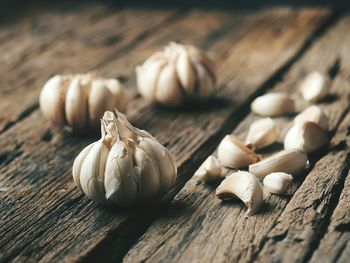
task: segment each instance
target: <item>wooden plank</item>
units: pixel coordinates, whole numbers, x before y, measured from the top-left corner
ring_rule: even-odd
[[[303,177],[297,179],[291,191],[294,195],[288,204],[290,196],[270,196],[259,214],[249,218],[245,217],[246,209],[237,203],[221,203],[214,195],[214,190],[217,185],[203,185],[197,186],[195,180],[191,179],[175,198],[169,210],[154,223],[124,258],[124,262],[255,262],[290,262],[294,257],[296,262],[300,262],[303,257],[303,252],[311,247],[307,243],[313,241],[311,237],[300,243],[292,240],[289,247],[278,248],[280,238],[285,234],[295,234],[296,230],[290,228],[298,218],[286,219],[293,212],[290,206],[296,209],[306,204],[310,207],[317,202],[321,203],[330,201],[327,194],[331,195],[334,185],[340,182],[346,161],[347,149],[335,147],[344,136],[341,126],[340,131],[332,141],[331,152],[321,159],[312,170],[303,184]],[[349,26],[349,21],[345,19],[340,22],[318,41],[311,48],[289,72],[283,77],[283,81],[274,88],[293,93],[306,72],[317,69],[326,73],[331,68],[333,78],[339,64],[334,62],[341,57],[341,67],[332,84],[331,97],[321,105],[330,119],[330,127],[334,131],[347,110],[349,105],[350,86],[348,82],[348,53],[344,39],[344,32]],[[244,139],[249,126],[257,117],[250,113],[234,132],[239,137]],[[277,118],[278,125],[285,131],[288,127],[289,118]],[[314,185],[318,185],[322,194],[309,197]],[[264,155],[268,155],[281,149],[277,146],[269,149]],[[257,257],[264,244],[270,248]],[[283,225],[284,232],[277,231],[279,225]],[[297,108],[305,107],[300,99]],[[310,158],[314,161],[324,153]],[[339,44],[336,52],[332,47]],[[274,257],[273,252],[278,253],[279,257]],[[318,223],[324,222],[319,218]]]
[[[3,221],[0,231],[5,234],[0,244],[3,260],[33,260],[52,261],[82,259],[96,261],[101,254],[111,256],[110,260],[120,259],[127,248],[147,227],[159,211],[154,211],[148,207],[143,211],[115,211],[103,208],[88,201],[75,189],[70,172],[72,159],[89,140],[71,137],[63,137],[51,131],[48,123],[43,121],[40,113],[36,111],[30,116],[1,135],[1,146],[9,146],[13,158],[6,161],[7,165],[2,165],[0,184],[9,190],[2,193],[0,211]],[[220,67],[224,77],[221,81],[220,95],[230,97],[244,84],[246,88],[246,96],[238,92],[234,104],[229,104],[223,108],[215,109],[219,104],[213,104],[213,108],[194,112],[182,111],[178,112],[162,110],[151,106],[137,98],[131,104],[129,116],[139,127],[146,128],[173,152],[177,155],[180,174],[175,191],[186,181],[186,174],[207,155],[220,137],[220,133],[231,123],[230,119],[247,97],[252,94],[299,50],[309,35],[329,17],[329,12],[317,9],[302,10],[274,9],[258,13],[255,26],[247,28],[242,24],[236,25],[243,34],[233,47],[227,38],[220,44],[221,37],[235,39],[226,28],[227,34],[217,36],[217,45],[213,44],[213,51],[222,53],[222,58],[226,54],[230,54]],[[208,15],[192,20],[188,18],[169,31],[186,27],[189,23],[196,28],[197,23],[202,24],[208,19]],[[223,14],[217,13],[212,16],[229,28],[234,27],[226,19],[220,20]],[[208,37],[217,30],[223,31],[217,23],[212,30],[206,33]],[[248,63],[246,68],[241,65],[247,60],[254,60],[258,63]],[[260,74],[246,82],[247,77],[256,72]],[[248,44],[256,52],[246,53]],[[198,42],[208,40],[201,33]],[[197,35],[185,35],[187,40]],[[278,32],[279,38],[270,38]],[[232,75],[224,72],[228,70],[232,70]],[[243,73],[238,79],[235,74]],[[223,48],[223,42],[230,45]],[[266,61],[271,62],[265,66]]]

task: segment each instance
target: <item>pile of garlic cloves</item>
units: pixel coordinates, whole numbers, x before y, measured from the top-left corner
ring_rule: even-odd
[[[281,92],[272,92],[256,98],[251,105],[252,112],[265,118],[257,119],[251,124],[244,142],[240,141],[237,137],[232,134],[225,136],[219,145],[217,151],[218,158],[211,156],[205,161],[194,176],[201,182],[212,181],[224,178],[216,190],[216,196],[220,199],[230,199],[234,197],[239,199],[248,207],[247,216],[255,214],[263,203],[266,193],[281,195],[287,193],[293,182],[293,178],[305,169],[308,165],[308,155],[325,146],[329,143],[328,130],[328,117],[318,105],[311,105],[298,114],[291,122],[291,126],[284,136],[284,149],[271,156],[264,158],[257,151],[269,146],[278,141],[282,135],[280,129],[272,117],[294,113],[296,109],[292,96]],[[309,103],[319,101],[327,95],[329,87],[329,79],[318,72],[312,72],[302,82],[299,89],[303,99]],[[225,177],[220,173],[222,166],[234,171]]]

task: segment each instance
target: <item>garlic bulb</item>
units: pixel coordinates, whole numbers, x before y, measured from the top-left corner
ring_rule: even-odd
[[[309,121],[313,122],[317,124],[326,131],[329,129],[328,119],[326,115],[322,109],[318,106],[316,105],[312,105],[307,108],[296,116],[294,120],[294,123],[300,123],[304,122]]]
[[[98,128],[102,116],[105,110],[112,110],[117,109],[124,112],[128,101],[128,98],[121,83],[115,79],[104,79],[93,74],[89,73],[88,74],[68,75],[57,75],[48,80],[42,89],[40,96],[40,107],[45,117],[51,121],[55,126],[70,126],[74,131],[81,132],[91,129]]]
[[[220,176],[222,171],[221,166],[218,160],[218,159],[213,156],[209,156],[205,161],[198,169],[195,173],[194,176],[198,181],[203,182],[209,182],[217,180]]]
[[[254,147],[255,149],[259,149],[270,145],[275,142],[278,138],[279,134],[279,131],[276,126],[274,122],[271,118],[264,118],[255,121],[252,123],[249,129],[247,137],[245,142],[248,147]]]
[[[281,114],[294,112],[294,102],[290,97],[290,96],[284,93],[276,92],[272,93],[269,93],[259,97],[254,100],[251,105],[251,108],[253,112],[259,115],[268,117],[270,116],[274,116],[281,115]]]
[[[190,98],[205,99],[212,95],[216,82],[216,78],[212,61],[200,50],[193,46],[180,44],[172,42],[162,51],[155,53],[142,64],[136,68],[137,80],[137,86],[141,95],[150,101],[154,101],[167,106],[174,107],[181,105],[186,98]]]
[[[281,172],[276,172],[274,173],[269,174],[264,178],[263,183],[264,187],[271,193],[276,194],[282,194],[286,193],[286,192],[291,185],[293,180],[293,177],[289,174]]]
[[[234,168],[241,168],[246,167],[251,164],[257,162],[261,160],[261,156],[257,154],[246,146],[233,135],[226,135],[219,145],[218,148],[218,158],[221,164],[227,167]]]
[[[330,141],[325,131],[317,124],[313,122],[304,122],[300,123],[297,123],[289,129],[285,137],[284,142],[284,149],[301,149],[308,153],[311,153],[325,145]]]
[[[137,129],[130,124],[122,113],[117,112],[115,116],[112,112],[106,111],[101,122],[101,128],[102,138],[86,147],[76,158],[73,165],[73,178],[78,188],[89,198],[99,203],[104,204],[122,206],[129,206],[139,203],[143,203],[161,194],[165,193],[174,185],[177,174],[177,170],[174,158],[167,149],[163,146],[153,137],[145,131]]]
[[[221,199],[225,199],[229,198],[236,197],[243,201],[248,208],[247,215],[249,216],[254,214],[257,212],[264,200],[263,189],[259,181],[255,176],[248,172],[242,171],[237,172],[233,173],[225,178],[216,190],[216,195]]]
[[[330,82],[329,78],[317,71],[315,71],[306,76],[306,77],[302,82],[300,85],[299,89],[302,95],[305,100],[315,102],[320,100],[324,98],[328,93]]]

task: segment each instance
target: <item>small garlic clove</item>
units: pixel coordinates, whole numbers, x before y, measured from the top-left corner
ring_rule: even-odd
[[[312,105],[307,108],[296,116],[294,120],[294,123],[302,123],[308,121],[309,121],[313,122],[317,124],[326,131],[328,130],[329,126],[328,122],[328,118],[324,112],[320,107],[316,105]]]
[[[119,80],[115,79],[108,79],[104,81],[106,85],[112,96],[109,98],[107,105],[107,110],[113,110],[116,108],[121,112],[125,112],[129,101],[129,98],[125,90],[125,87],[121,84]]]
[[[274,116],[281,115],[281,114],[294,112],[294,102],[290,97],[290,96],[284,93],[275,92],[273,93],[269,93],[259,97],[254,100],[251,105],[251,108],[253,112],[259,115],[268,117],[269,116]]]
[[[89,94],[88,96],[89,118],[89,122],[95,126],[97,125],[95,124],[100,122],[100,120],[103,116],[108,99],[112,97],[112,95],[108,89],[106,88],[103,80],[98,79],[92,81]]]
[[[85,93],[83,85],[81,85],[79,76],[76,76],[71,82],[68,88],[66,96],[65,111],[68,124],[75,130],[80,130],[86,125],[87,119],[87,97]]]
[[[263,182],[263,186],[271,193],[276,194],[283,194],[287,192],[293,181],[293,177],[289,174],[281,172],[276,172],[274,173],[269,174],[264,178]]]
[[[212,94],[214,90],[214,84],[213,80],[208,73],[206,69],[202,64],[195,63],[193,64],[196,70],[197,74],[197,85],[199,86],[198,91],[201,98],[207,98],[212,95]]]
[[[232,197],[236,197],[243,201],[248,208],[247,215],[249,216],[255,214],[258,210],[262,204],[264,200],[263,189],[258,179],[252,174],[248,172],[242,171],[237,172],[233,173],[225,178],[216,190],[216,195],[221,199],[226,199]]]
[[[221,164],[227,167],[234,168],[239,168],[246,167],[251,164],[257,162],[261,160],[261,156],[257,154],[246,146],[233,135],[226,135],[219,145],[218,148],[218,158]]]
[[[190,94],[194,92],[196,83],[196,73],[194,68],[192,65],[188,55],[187,52],[182,51],[179,56],[176,63],[176,69],[179,80],[183,88],[187,90]]]
[[[74,181],[78,188],[78,189],[82,191],[81,185],[80,182],[80,178],[81,168],[84,161],[87,155],[90,151],[94,144],[94,142],[83,149],[79,154],[74,161],[72,171]]]
[[[222,171],[221,166],[218,159],[213,156],[209,156],[204,162],[198,169],[195,173],[194,176],[198,181],[203,182],[211,182],[216,180],[221,177],[220,176]]]
[[[299,89],[302,95],[305,100],[315,102],[320,100],[324,98],[328,93],[330,82],[329,78],[317,71],[316,71],[307,75],[300,85]]]
[[[174,107],[178,106],[182,103],[183,99],[183,96],[179,81],[177,77],[176,70],[175,66],[173,64],[169,64],[164,67],[160,73],[157,85],[156,92],[156,98],[159,103],[172,107]]]
[[[290,128],[285,137],[284,142],[284,149],[301,149],[308,153],[311,153],[327,144],[330,141],[325,131],[317,124],[313,122],[304,122],[300,123],[297,123]]]
[[[270,145],[277,141],[279,135],[279,131],[273,120],[270,118],[264,118],[256,121],[252,123],[249,129],[247,137],[245,142],[248,147],[251,146],[257,149],[259,149]]]
[[[297,149],[291,149],[289,150],[284,150],[258,162],[249,166],[249,172],[253,174],[259,178],[262,179],[267,175],[274,172],[282,172],[293,175],[304,169],[306,166],[308,161],[307,158],[307,154],[303,150]]]

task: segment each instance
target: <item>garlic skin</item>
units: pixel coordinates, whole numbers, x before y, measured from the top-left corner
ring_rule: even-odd
[[[302,82],[299,87],[299,91],[300,91],[304,99],[308,101],[315,102],[319,101],[325,97],[328,93],[330,85],[330,79],[324,75],[317,71],[314,71],[306,76],[304,80]]]
[[[140,130],[132,126],[127,120],[123,114],[117,111],[115,116],[111,111],[106,111],[101,122],[101,132],[102,136],[100,140],[89,145],[79,153],[74,162],[72,171],[74,180],[78,188],[90,199],[100,204],[124,207],[144,203],[158,196],[167,192],[175,183],[177,175],[177,169],[175,160],[171,153],[146,131]]]
[[[195,99],[199,100],[206,99],[213,94],[216,82],[216,78],[213,63],[206,54],[194,46],[184,45],[172,42],[161,51],[155,53],[142,64],[136,68],[137,82],[138,91],[143,97],[151,101],[170,107],[177,107],[184,103],[186,99]]]
[[[53,125],[61,127],[66,126],[71,127],[73,131],[82,133],[89,130],[98,128],[100,121],[103,115],[104,111],[117,109],[123,112],[125,111],[129,99],[121,83],[115,79],[104,79],[91,73],[86,74],[68,75],[57,75],[48,80],[42,89],[39,100],[41,110],[44,115]]]
[[[320,107],[316,105],[312,105],[307,108],[296,116],[294,120],[294,123],[301,123],[309,121],[313,122],[317,124],[323,129],[328,132],[329,126],[328,121],[328,117]]]
[[[251,147],[256,149],[260,149],[270,145],[277,141],[277,140],[279,136],[279,131],[273,120],[270,118],[262,118],[264,119],[260,119],[253,122],[250,127],[245,142],[248,147]]]
[[[294,102],[290,97],[290,96],[284,93],[276,92],[272,93],[269,93],[262,96],[258,97],[252,102],[251,106],[251,110],[255,113],[261,116],[270,117],[279,115],[287,113],[292,113],[295,109]]]
[[[246,167],[251,164],[257,162],[261,160],[261,156],[257,154],[246,146],[233,135],[231,133],[230,135],[226,135],[219,145],[218,148],[218,159],[222,165],[231,168],[241,168]]]
[[[277,172],[269,174],[264,178],[263,183],[264,188],[268,190],[270,193],[277,194],[283,194],[287,192],[288,188],[292,185],[293,179],[293,177],[289,174],[281,172]]]
[[[210,182],[215,181],[220,178],[220,177],[222,170],[219,160],[215,157],[210,155],[198,169],[195,173],[194,176],[198,181],[203,182]]]
[[[293,175],[297,173],[305,168],[308,162],[307,155],[303,150],[297,149],[291,149],[289,150],[284,150],[258,162],[249,166],[249,172],[253,174],[259,178],[262,179],[267,175],[271,173],[278,172],[282,172]]]
[[[319,125],[313,122],[304,122],[300,123],[297,123],[289,129],[285,137],[284,142],[284,149],[301,149],[308,153],[311,153],[327,144],[329,141],[327,134]]]
[[[226,199],[236,197],[243,201],[248,208],[247,215],[250,216],[256,213],[262,204],[264,200],[263,189],[258,179],[252,174],[248,172],[242,171],[237,172],[233,173],[225,178],[216,190],[216,196],[221,199]]]

